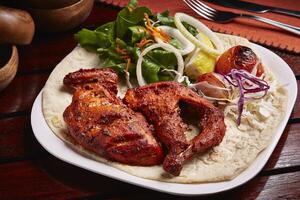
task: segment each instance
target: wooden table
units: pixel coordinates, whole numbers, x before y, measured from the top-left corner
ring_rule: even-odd
[[[107,22],[115,19],[118,9],[100,3],[96,3],[92,13],[82,26],[69,32],[49,35],[41,34],[36,35],[31,45],[19,47],[20,59],[19,69],[16,77],[7,89],[0,93],[0,199],[84,199],[88,196],[92,199],[181,199],[184,197],[178,197],[145,189],[105,177],[68,164],[52,156],[38,143],[33,134],[30,123],[30,111],[35,98],[44,85],[53,68],[75,47],[76,43],[72,35],[82,27],[88,27],[93,28]],[[244,185],[230,191],[206,197],[202,199],[254,199],[300,199],[300,99],[298,94],[297,102],[288,124],[277,146],[265,167],[256,177]],[[270,48],[277,54],[285,60],[291,67],[296,75],[299,88],[300,86],[300,55],[282,51]],[[201,199],[199,196],[193,199]]]

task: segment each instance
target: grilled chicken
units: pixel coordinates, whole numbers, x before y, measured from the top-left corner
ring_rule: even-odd
[[[224,117],[222,112],[212,104],[199,96],[194,92],[181,84],[174,82],[160,82],[129,90],[127,92],[124,98],[124,102],[131,108],[144,114],[148,121],[154,125],[157,136],[161,142],[165,145],[168,150],[168,153],[164,160],[163,165],[164,170],[176,176],[179,175],[184,163],[194,155],[205,151],[212,147],[217,145],[222,141],[225,131]],[[183,104],[185,114],[196,117],[198,120],[198,124],[201,130],[199,134],[189,141],[186,138],[184,133],[187,129],[187,124],[182,120],[181,113],[180,104]]]
[[[117,92],[117,86],[118,76],[112,69],[91,69],[89,70],[81,70],[68,74],[64,79],[64,84],[73,89],[73,94],[72,103],[66,109],[63,115],[64,119],[67,124],[70,136],[78,143],[85,148],[110,160],[117,161],[125,164],[146,166],[155,165],[161,163],[163,159],[163,152],[160,145],[155,139],[153,135],[153,128],[147,122],[143,115],[132,110],[122,103],[122,101],[116,96]]]

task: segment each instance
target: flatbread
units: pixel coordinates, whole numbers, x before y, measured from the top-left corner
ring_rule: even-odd
[[[272,133],[278,128],[273,124],[279,124],[284,114],[287,97],[285,90],[279,84],[273,84],[272,89],[264,99],[265,101],[269,101],[272,108],[268,111],[270,115],[266,118],[251,120],[243,119],[241,127],[237,128],[234,116],[229,112],[225,119],[225,123],[227,127],[225,135],[221,144],[202,154],[195,156],[192,160],[185,164],[179,177],[172,177],[165,172],[160,165],[149,167],[131,166],[109,161],[102,157],[86,150],[74,142],[67,134],[67,128],[63,118],[63,113],[66,107],[71,103],[72,95],[63,85],[63,79],[66,74],[84,68],[97,68],[101,63],[97,55],[89,52],[78,46],[66,57],[58,64],[51,74],[43,90],[42,103],[43,114],[48,125],[55,134],[77,152],[96,160],[107,164],[131,174],[139,177],[169,182],[186,183],[213,182],[229,180],[235,177],[248,167],[262,150],[267,147],[272,137]],[[251,43],[247,40],[240,37],[222,34],[218,34],[226,49],[236,45],[243,45],[251,47]],[[127,89],[123,87],[119,91],[119,96]]]

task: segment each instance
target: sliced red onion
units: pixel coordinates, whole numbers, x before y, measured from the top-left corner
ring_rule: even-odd
[[[224,79],[230,84],[234,86],[239,88],[240,96],[239,100],[238,101],[238,110],[239,114],[237,119],[237,123],[239,126],[241,122],[241,118],[243,110],[245,100],[256,99],[262,98],[266,95],[268,90],[270,89],[270,87],[266,81],[261,79],[250,73],[245,70],[232,69],[228,74],[224,75]],[[245,97],[245,94],[255,93],[259,93],[257,92],[264,92],[263,96],[258,97],[254,97],[248,98],[250,97]],[[246,83],[250,86],[251,87],[246,87]]]

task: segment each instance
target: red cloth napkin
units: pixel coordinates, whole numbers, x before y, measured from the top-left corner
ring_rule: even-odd
[[[161,12],[167,9],[173,14],[177,12],[183,12],[191,15],[197,18],[213,30],[217,32],[225,33],[245,37],[253,42],[286,50],[298,53],[300,53],[300,36],[296,35],[272,26],[256,21],[249,19],[244,19],[240,18],[236,19],[232,22],[225,24],[221,24],[209,21],[204,19],[198,15],[187,6],[183,1],[179,0],[161,0],[157,1],[153,0],[139,0],[139,5],[149,7],[152,11],[157,12]],[[256,13],[252,13],[241,10],[228,8],[205,2],[206,3],[217,9],[229,11],[240,12],[252,14],[257,15],[281,22],[300,27],[300,18],[293,17],[269,12],[261,14]],[[287,0],[283,1],[273,0],[251,0],[251,2],[256,3],[277,7],[295,10],[300,10],[300,0]],[[117,6],[123,7],[127,4],[128,0],[100,0],[100,1]]]

